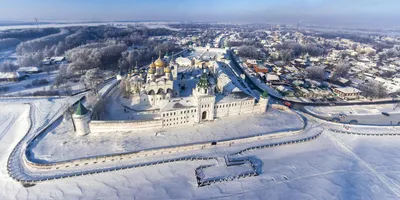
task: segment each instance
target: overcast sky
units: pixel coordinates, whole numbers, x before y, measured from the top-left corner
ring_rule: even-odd
[[[36,16],[40,21],[53,20],[166,20],[175,21],[179,20],[202,21],[245,22],[274,22],[291,23],[295,24],[300,20],[306,23],[314,23],[334,25],[359,25],[382,26],[400,26],[400,0],[0,0],[0,21],[27,20],[32,21]]]

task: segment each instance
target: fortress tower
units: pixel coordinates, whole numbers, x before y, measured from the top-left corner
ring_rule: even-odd
[[[268,100],[269,100],[267,91],[264,91],[260,97],[258,104],[259,104],[259,108],[260,108],[259,112],[262,113],[266,112],[268,104]]]
[[[75,112],[72,116],[74,126],[75,130],[77,136],[82,136],[90,133],[89,123],[90,119],[90,113],[88,109],[83,106],[81,102],[79,102],[77,108]]]

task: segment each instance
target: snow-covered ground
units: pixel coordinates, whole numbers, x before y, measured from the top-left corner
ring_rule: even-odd
[[[0,50],[0,63],[7,61],[9,61],[16,62],[17,58],[16,53],[16,47],[12,47],[14,48],[11,48]]]
[[[137,151],[196,143],[203,143],[223,140],[227,140],[264,134],[272,134],[278,132],[297,130],[301,129],[303,125],[299,117],[293,114],[276,110],[270,109],[267,113],[258,115],[247,115],[235,116],[218,119],[213,122],[209,122],[195,125],[185,125],[157,130],[132,130],[131,132],[115,133],[101,133],[101,135],[88,135],[84,137],[76,137],[73,131],[72,121],[68,119],[60,120],[46,132],[44,133],[42,138],[36,142],[32,147],[32,152],[35,159],[53,162],[94,156]]]
[[[307,107],[308,109],[313,111],[315,113],[323,115],[332,116],[338,116],[339,114],[352,115],[372,115],[381,114],[382,112],[395,113],[400,113],[400,105],[394,104],[377,104],[373,105],[363,105],[341,106],[330,106],[310,107],[312,106]]]
[[[46,73],[48,72],[43,72],[36,74],[29,74],[29,77],[24,80],[16,82],[2,82],[0,83],[0,87],[7,87],[8,91],[4,92],[0,92],[0,96],[21,96],[28,95],[28,96],[37,91],[43,91],[56,90],[57,88],[51,86],[55,83],[54,82],[56,77],[57,77],[58,71],[52,71],[54,72]],[[83,84],[80,82],[75,83],[73,82],[69,82],[65,84],[70,86],[72,91],[71,92],[73,93],[81,91],[85,89]],[[38,79],[46,79],[49,83],[45,85],[41,86],[33,86],[29,87],[28,85],[31,85],[33,80],[37,80]],[[62,91],[62,87],[59,87],[60,91]]]
[[[306,106],[305,108],[308,112],[321,117],[331,120],[335,119],[339,120],[344,123],[352,123],[354,120],[357,124],[372,125],[400,125],[400,107],[396,104],[376,104],[372,105],[363,105],[341,106],[322,106],[318,107]],[[383,115],[382,112],[388,113],[390,115]]]
[[[45,182],[26,188],[8,176],[6,168],[8,157],[15,146],[24,136],[29,129],[29,106],[23,103],[32,103],[34,111],[33,129],[37,129],[57,114],[58,110],[66,103],[65,99],[58,98],[54,99],[9,99],[0,101],[0,199],[347,199],[377,199],[400,199],[400,162],[399,158],[400,146],[400,137],[394,136],[362,136],[338,134],[326,130],[332,127],[340,128],[341,126],[308,117],[310,128],[306,130],[305,134],[324,128],[325,130],[319,138],[309,142],[262,149],[243,152],[239,157],[253,157],[262,161],[262,167],[260,175],[231,181],[218,183],[202,187],[197,187],[194,170],[201,165],[217,164],[213,160],[203,161],[178,162],[78,177]],[[264,144],[271,141],[259,141],[252,144],[244,144],[227,148],[218,148],[199,150],[182,154],[203,155],[225,155],[252,145]],[[379,127],[372,130],[361,126],[352,126],[352,131],[363,132],[400,132],[400,128],[392,127]],[[290,138],[281,138],[276,140],[286,140]],[[302,134],[290,137],[302,137]]]
[[[228,177],[235,176],[245,173],[249,173],[254,172],[253,167],[252,167],[250,162],[246,162],[246,163],[239,165],[228,166],[221,164],[214,166],[203,168],[200,173],[199,176],[202,180],[215,180],[215,179]]]

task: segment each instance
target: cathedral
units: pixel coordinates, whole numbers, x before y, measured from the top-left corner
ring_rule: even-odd
[[[257,100],[241,86],[237,77],[231,72],[229,67],[226,63],[210,60],[208,65],[179,66],[172,57],[161,58],[161,51],[157,60],[153,60],[146,70],[142,69],[137,65],[130,70],[124,80],[127,83],[125,88],[132,99],[131,105],[143,108],[143,111],[150,111],[156,114],[155,120],[160,120],[162,124],[159,126],[166,127],[187,124],[201,123],[203,121],[210,121],[220,117],[230,116],[253,113],[259,113],[266,112],[268,99],[265,95]],[[178,68],[186,68],[192,69],[188,73],[187,71],[178,73]],[[197,83],[186,87],[189,81],[197,81]]]
[[[140,104],[147,104],[153,106],[158,105],[160,101],[164,100],[168,100],[174,97],[179,96],[179,89],[177,86],[177,73],[178,67],[172,57],[168,65],[161,57],[161,51],[157,60],[151,62],[148,68],[147,73],[143,70],[140,70],[138,64],[128,73],[127,77],[128,83],[127,88],[131,94],[135,95],[140,97]]]

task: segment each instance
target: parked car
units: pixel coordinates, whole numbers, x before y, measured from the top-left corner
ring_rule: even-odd
[[[390,114],[386,112],[382,112],[382,114],[386,116],[390,116]]]

